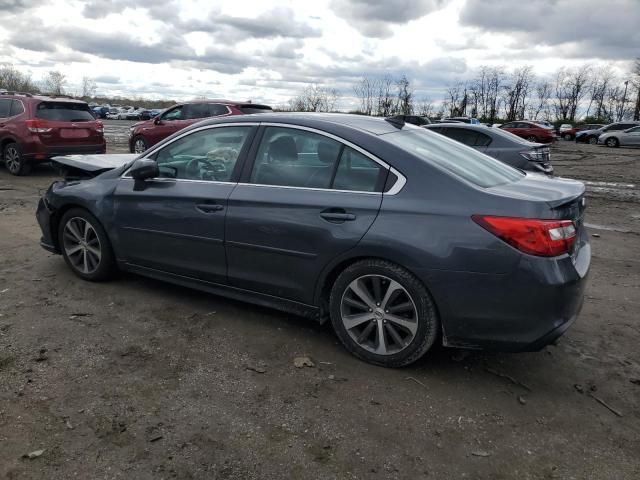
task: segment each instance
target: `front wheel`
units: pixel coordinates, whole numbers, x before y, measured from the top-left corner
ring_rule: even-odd
[[[135,136],[133,142],[133,153],[140,154],[146,151],[148,147],[144,138],[140,136]]]
[[[563,138],[567,141],[568,141],[572,140],[572,136],[569,134],[564,134]]]
[[[611,137],[613,138],[608,138],[605,143],[608,147],[617,147],[619,146],[619,142],[618,139]]]
[[[65,213],[60,221],[58,233],[59,245],[66,263],[76,275],[85,280],[92,281],[101,281],[109,279],[115,271],[115,260],[109,239],[99,221],[91,214],[84,209],[74,208]]]
[[[9,143],[4,150],[4,160],[7,170],[13,175],[19,176],[28,175],[31,170],[31,164],[22,156],[20,146],[16,143]]]
[[[376,259],[370,259],[357,262],[345,269],[339,276],[333,286],[330,296],[330,310],[333,327],[339,339],[348,350],[357,357],[370,363],[387,367],[401,367],[413,363],[424,355],[434,343],[439,329],[439,323],[434,302],[424,285],[412,274],[403,268],[390,262]]]
[[[531,135],[526,137],[526,140],[530,142],[536,143],[538,140],[536,136]]]

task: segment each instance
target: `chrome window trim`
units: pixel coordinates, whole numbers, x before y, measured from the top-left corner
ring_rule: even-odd
[[[270,185],[251,183],[223,182],[215,181],[180,179],[165,179],[171,181],[228,184],[236,184],[244,186],[250,186],[280,188],[303,190],[349,193],[395,195],[400,192],[405,185],[407,180],[403,174],[393,167],[369,152],[347,140],[335,135],[315,128],[285,123],[269,122],[232,122],[209,125],[205,125],[192,130],[189,130],[181,134],[168,143],[163,145],[157,145],[148,150],[141,156],[136,159],[146,159],[158,151],[171,145],[175,142],[188,135],[204,130],[233,126],[266,126],[288,128],[312,132],[332,139],[357,151],[393,173],[398,178],[393,186],[386,192],[372,192],[352,190],[344,190],[303,187],[280,185]],[[132,179],[132,177],[127,175],[129,168],[121,176],[121,178]]]

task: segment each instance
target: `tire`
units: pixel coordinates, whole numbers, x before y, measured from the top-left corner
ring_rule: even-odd
[[[572,139],[572,138],[571,134],[564,134],[563,136],[564,140],[569,141],[573,140]]]
[[[591,137],[588,139],[588,143],[592,145],[596,145],[598,140],[597,139],[596,137]]]
[[[79,277],[88,281],[103,281],[112,278],[116,270],[115,260],[109,239],[101,224],[92,214],[81,208],[72,208],[63,215],[59,223],[58,232],[58,238],[59,246],[65,261],[71,270]],[[84,229],[85,224],[89,225],[90,229]],[[97,249],[99,254],[94,253]]]
[[[7,169],[12,175],[18,176],[29,175],[32,166],[31,163],[24,159],[22,155],[20,146],[16,143],[10,143],[5,146],[3,154],[4,162]]]
[[[430,294],[424,285],[412,274],[400,266],[384,260],[374,259],[367,259],[355,263],[346,268],[337,278],[330,292],[330,316],[333,327],[338,337],[347,350],[360,359],[375,365],[394,368],[406,366],[416,361],[426,353],[434,343],[439,331],[439,322],[435,305]],[[350,328],[345,323],[349,316],[356,320]],[[355,293],[351,286],[361,292],[369,292],[363,297]],[[380,331],[384,342],[380,342]],[[378,283],[377,291],[374,283]]]
[[[140,153],[140,154],[147,150],[148,147],[146,142],[142,136],[135,136],[133,139],[133,152],[131,153]]]
[[[527,136],[526,139],[527,141],[537,143],[538,141],[537,137],[533,135],[529,135],[531,136]]]
[[[618,139],[614,137],[611,137],[607,139],[605,143],[607,147],[610,147],[615,148],[619,147],[619,141]]]

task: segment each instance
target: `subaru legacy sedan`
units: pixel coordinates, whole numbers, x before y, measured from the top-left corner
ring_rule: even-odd
[[[580,182],[525,173],[444,136],[400,121],[340,114],[261,114],[206,120],[177,133],[139,156],[104,156],[100,162],[78,156],[56,158],[57,162],[74,170],[73,179],[53,183],[39,202],[37,217],[43,233],[41,244],[45,249],[62,255],[71,271],[89,282],[108,279],[119,269],[311,317],[321,322],[329,319],[339,339],[352,354],[371,363],[391,367],[408,365],[423,356],[436,342],[455,347],[509,351],[536,351],[563,334],[580,312],[590,261],[590,248],[584,226],[585,188]]]

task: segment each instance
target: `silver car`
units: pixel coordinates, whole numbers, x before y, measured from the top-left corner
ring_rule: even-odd
[[[599,136],[597,143],[601,145],[603,144],[609,147],[630,146],[636,146],[640,147],[640,126],[636,126],[622,131],[610,131]]]
[[[528,141],[514,134],[502,129],[489,127],[482,125],[473,125],[461,123],[447,123],[427,125],[423,127],[441,134],[464,144],[516,168],[524,170],[542,173],[550,175],[554,172],[550,160],[550,151],[548,145]]]

